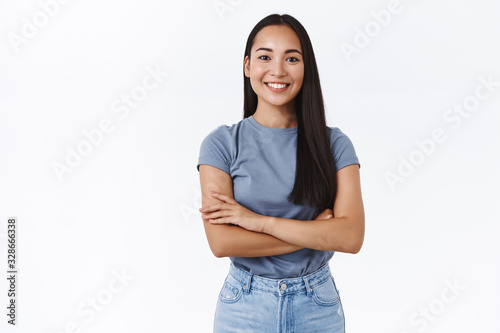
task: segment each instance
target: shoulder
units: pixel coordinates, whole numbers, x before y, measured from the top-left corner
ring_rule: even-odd
[[[329,131],[330,139],[330,146],[332,150],[334,157],[337,169],[338,170],[348,165],[352,164],[356,164],[360,165],[353,143],[347,134],[344,133],[340,128],[336,127],[327,126]]]
[[[231,126],[225,124],[221,124],[215,128],[210,131],[204,138],[201,143],[201,151],[203,154],[203,151],[216,149],[219,150],[226,150],[226,151],[230,148],[233,135],[232,134]]]
[[[225,137],[230,136],[229,126],[224,124],[222,124],[213,129],[205,136],[204,141],[209,140],[214,140]]]
[[[240,128],[244,125],[245,119],[242,120],[236,123],[230,124],[232,125],[222,124],[218,126],[212,130],[206,135],[205,139],[225,139],[229,138],[234,137],[237,135],[239,128]]]
[[[343,132],[340,128],[336,127],[326,126],[328,127],[330,142],[332,148],[340,149],[341,147],[348,146],[353,146],[353,144],[351,140],[348,135]]]
[[[350,140],[348,136],[338,127],[327,126],[330,136],[331,140],[335,140],[334,141],[338,140],[342,141],[343,140]]]
[[[231,125],[222,124],[211,130],[204,138],[201,143],[199,153],[198,163],[197,168],[201,164],[209,164],[219,168],[228,173],[236,155],[237,139],[239,128],[241,125],[242,121]]]

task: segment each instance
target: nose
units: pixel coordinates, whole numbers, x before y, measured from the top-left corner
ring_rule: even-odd
[[[271,71],[270,69],[270,74],[276,77],[281,77],[286,75],[286,70],[285,70],[283,62],[279,59],[273,61]]]

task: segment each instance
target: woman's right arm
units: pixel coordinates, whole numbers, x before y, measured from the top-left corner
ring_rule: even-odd
[[[250,257],[269,256],[283,254],[293,252],[302,249],[302,247],[288,243],[268,234],[255,232],[247,230],[239,226],[223,224],[216,225],[209,222],[205,218],[203,220],[206,236],[211,250],[216,257]],[[204,207],[221,201],[209,195],[209,191],[216,191],[230,196],[234,199],[232,179],[229,174],[215,167],[202,163],[199,167],[200,181],[201,185],[202,203],[203,208]]]

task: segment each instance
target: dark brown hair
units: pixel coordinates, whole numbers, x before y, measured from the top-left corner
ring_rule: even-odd
[[[298,205],[306,203],[317,208],[317,214],[327,208],[333,209],[337,186],[335,162],[333,158],[330,143],[329,131],[326,125],[324,105],[317,66],[310,38],[301,23],[289,15],[272,14],[259,21],[248,37],[244,57],[251,57],[251,51],[256,35],[262,28],[272,25],[287,25],[296,33],[301,43],[304,65],[304,76],[302,86],[295,99],[295,108],[298,122],[297,131],[297,152],[295,181],[293,189],[287,198],[291,202]],[[246,77],[243,69],[244,83],[244,119],[255,113],[258,99],[250,84],[250,79]]]

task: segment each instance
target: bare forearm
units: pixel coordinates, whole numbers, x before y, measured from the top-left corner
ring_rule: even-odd
[[[254,257],[278,255],[293,252],[302,249],[303,247],[292,244],[265,233],[260,233],[247,230],[239,226],[233,225],[212,225],[208,222],[204,221],[205,226],[207,233],[213,235],[209,239],[210,246],[214,254],[218,257]]]
[[[360,249],[362,245],[364,237],[364,217],[361,216],[355,219],[339,218],[333,218],[321,220],[306,221],[274,217],[267,217],[268,221],[264,225],[266,226],[264,232],[289,243],[313,249],[325,251],[336,251],[350,253],[357,253]]]

